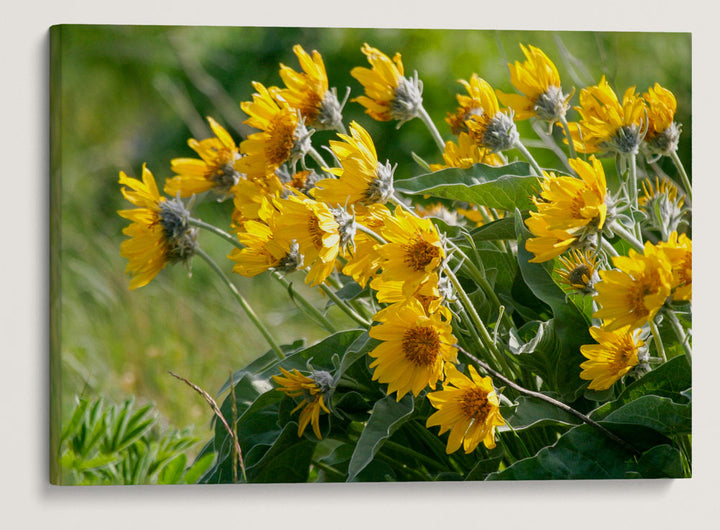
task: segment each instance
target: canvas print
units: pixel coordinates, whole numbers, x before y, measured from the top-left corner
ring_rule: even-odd
[[[62,485],[456,481],[689,478],[692,474],[692,277],[691,34],[407,29],[59,25],[50,28],[51,98],[51,378],[50,481]]]

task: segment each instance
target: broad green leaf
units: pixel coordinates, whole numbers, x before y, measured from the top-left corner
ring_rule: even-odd
[[[603,424],[629,424],[645,426],[667,436],[671,436],[691,433],[691,404],[677,404],[670,399],[653,395],[646,395],[629,402],[611,413],[604,418]]]
[[[626,463],[631,454],[598,430],[588,425],[584,424],[573,428],[561,436],[554,445],[542,449],[533,457],[521,460],[502,471],[489,475],[487,480],[537,480],[560,479],[617,479],[625,477]]]
[[[557,423],[567,425],[575,425],[581,422],[579,419],[559,408],[549,403],[533,397],[520,396],[517,400],[518,405],[512,413],[505,417],[506,421],[511,425],[514,430],[518,431],[541,424],[550,423]]]
[[[679,450],[669,445],[659,445],[651,449],[644,453],[638,462],[638,472],[645,478],[684,478],[685,474],[683,470],[682,457]]]
[[[469,232],[475,242],[485,241],[504,240],[516,240],[515,221],[513,214],[473,229]],[[528,216],[527,211],[520,214],[524,220]]]
[[[246,468],[248,482],[273,483],[288,483],[305,482],[307,479],[315,443],[305,438],[298,438],[297,433],[297,423],[291,422],[286,425],[271,447],[265,453],[263,457],[253,465]]]
[[[210,453],[198,457],[195,461],[185,472],[183,479],[183,483],[188,484],[195,484],[199,482],[201,476],[212,466],[215,455]]]
[[[397,182],[396,187],[400,192],[408,194],[433,196],[433,197],[463,201],[471,204],[482,205],[512,212],[516,208],[523,210],[534,208],[531,198],[539,192],[539,185],[537,177],[531,175],[529,165],[524,162],[515,162],[504,166],[496,167],[483,164],[476,164],[470,168],[449,168]]]
[[[160,484],[176,484],[180,483],[184,473],[187,460],[187,458],[184,454],[180,454],[168,462],[159,473],[158,482]]]
[[[684,357],[677,357],[669,360],[643,376],[638,380],[628,385],[615,401],[605,404],[592,412],[591,417],[597,420],[605,418],[608,414],[633,400],[650,394],[669,398],[678,403],[686,403],[690,400],[684,392],[691,387],[691,369]]]
[[[411,418],[414,410],[414,403],[411,395],[406,395],[398,402],[394,396],[388,396],[376,402],[354,450],[348,469],[348,481],[353,481],[358,475],[373,459],[384,443],[400,426]]]
[[[518,263],[524,281],[537,297],[551,307],[554,317],[550,326],[557,340],[556,351],[546,351],[546,373],[551,376],[550,386],[561,393],[564,401],[573,402],[588,383],[580,379],[580,365],[585,359],[580,352],[580,346],[594,342],[589,333],[590,323],[584,313],[568,299],[563,291],[552,279],[552,265],[547,263],[529,263],[532,256],[525,248],[525,242],[531,234],[524,225],[517,210],[515,219],[518,239]]]

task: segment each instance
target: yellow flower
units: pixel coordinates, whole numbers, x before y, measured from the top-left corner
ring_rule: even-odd
[[[447,168],[469,168],[478,163],[494,166],[498,166],[502,165],[502,161],[497,154],[491,153],[489,149],[480,146],[476,144],[467,132],[460,132],[458,136],[458,142],[448,141],[446,142],[443,154],[444,164],[430,164],[431,171],[436,171]]]
[[[671,263],[673,276],[672,283],[672,299],[676,301],[690,301],[692,298],[692,241],[684,233],[678,236],[678,232],[672,232],[669,237],[667,242],[661,242],[656,245],[665,253]]]
[[[564,176],[558,177],[551,173],[545,173],[540,182],[541,188],[541,198],[534,201],[539,211],[531,213],[525,224],[536,237],[529,239],[526,244],[526,249],[536,255],[530,262],[542,262],[553,258],[572,246],[586,246],[605,224],[608,209],[606,204],[607,192],[605,175],[601,162],[594,157],[590,157],[590,164],[580,159],[572,159],[568,162],[581,178]]]
[[[580,346],[580,351],[588,360],[583,362],[580,366],[583,370],[579,377],[584,380],[592,380],[588,387],[592,390],[604,390],[610,387],[623,376],[639,363],[638,350],[645,344],[637,337],[639,330],[632,332],[627,328],[623,328],[617,331],[611,331],[593,326],[590,330],[590,335],[600,344]]]
[[[492,152],[497,152],[511,148],[519,138],[516,128],[511,117],[500,109],[496,94],[488,82],[481,78],[477,74],[473,74],[469,82],[465,80],[458,80],[466,89],[468,96],[460,94],[456,96],[459,106],[454,114],[448,114],[446,120],[450,126],[453,133],[457,135],[466,131],[475,144]]]
[[[649,179],[645,179],[642,183],[643,194],[638,197],[638,204],[647,215],[646,221],[648,225],[663,233],[675,232],[685,220],[686,209],[684,205],[685,197],[679,192],[677,187],[669,178],[665,178],[661,181],[657,176],[654,183]]]
[[[426,281],[419,285],[414,292],[408,293],[404,291],[404,282],[385,280],[382,274],[373,279],[370,283],[371,288],[377,291],[376,296],[379,303],[392,304],[374,314],[373,320],[381,322],[387,320],[387,315],[392,313],[395,309],[395,304],[402,303],[408,303],[412,300],[418,300],[427,314],[439,312],[446,322],[451,319],[451,313],[442,304],[443,298],[440,292],[438,275],[434,272]]]
[[[120,254],[128,260],[126,272],[132,276],[129,288],[136,289],[149,283],[168,263],[187,262],[196,249],[197,228],[189,228],[188,221],[189,213],[178,199],[169,201],[160,195],[153,176],[149,169],[143,163],[142,174],[142,181],[130,178],[122,170],[119,175],[119,183],[129,188],[121,188],[122,195],[138,208],[117,211],[120,216],[131,221],[130,225],[123,229],[123,234],[131,237],[121,243]]]
[[[326,170],[340,178],[323,179],[317,182],[312,194],[317,200],[336,206],[345,206],[357,203],[367,205],[377,203],[386,203],[393,194],[393,169],[388,162],[382,166],[378,161],[376,150],[372,139],[365,129],[356,122],[351,122],[350,127],[350,136],[337,134],[343,141],[330,141],[330,147],[340,163],[341,168],[333,168]]]
[[[621,104],[613,90],[603,76],[599,84],[581,90],[579,97],[580,106],[575,107],[582,119],[578,122],[569,124],[572,138],[576,151],[583,153],[591,153],[612,151],[622,154],[636,153],[643,135],[646,112],[645,101],[635,93],[635,87],[631,87],[626,90]]]
[[[302,436],[308,424],[312,425],[313,432],[318,439],[322,439],[319,424],[320,411],[330,412],[324,402],[325,394],[329,391],[332,381],[332,377],[327,371],[314,371],[311,377],[305,376],[295,369],[290,372],[280,366],[283,376],[273,375],[273,380],[280,386],[276,389],[291,397],[297,397],[302,396],[302,401],[291,411],[292,415],[298,410],[302,409],[299,417],[298,436]]]
[[[397,280],[405,282],[405,292],[413,292],[417,286],[429,278],[431,274],[439,269],[445,254],[440,237],[434,224],[428,219],[415,217],[398,206],[395,211],[395,216],[387,219],[380,230],[380,235],[385,239],[387,243],[379,247],[377,251],[384,260],[382,264],[384,280]]]
[[[382,384],[388,384],[387,395],[397,392],[398,401],[407,393],[412,392],[416,397],[428,384],[433,390],[438,380],[442,379],[444,364],[455,362],[457,353],[450,323],[442,321],[438,313],[427,315],[419,301],[412,300],[405,304],[396,304],[393,311],[387,314],[383,323],[369,329],[370,336],[383,342],[368,354],[375,359],[369,366],[374,369],[373,380],[377,380]]]
[[[332,210],[324,203],[305,198],[291,196],[285,199],[277,199],[275,203],[278,213],[275,232],[276,236],[284,240],[295,240],[299,247],[299,252],[304,257],[305,263],[311,267],[306,277],[306,283],[316,286],[322,283],[332,272],[335,266],[335,261],[340,251],[343,227],[338,221],[342,219],[339,210]]]
[[[552,123],[556,121],[566,114],[570,97],[563,94],[559,75],[555,66],[542,50],[531,45],[527,47],[519,44],[526,58],[524,63],[517,62],[508,65],[512,84],[522,95],[504,93],[498,90],[497,95],[502,104],[515,110],[515,120],[522,120],[534,117]]]
[[[232,250],[228,258],[236,263],[232,271],[247,277],[252,277],[271,269],[287,272],[293,272],[302,266],[302,257],[299,252],[299,245],[294,241],[277,237],[274,230],[275,216],[268,218],[269,224],[251,220],[246,221],[243,226],[244,231],[237,234],[238,240],[245,248]]]
[[[257,220],[266,218],[272,208],[271,204],[271,200],[276,197],[283,188],[279,180],[275,176],[262,180],[247,180],[241,179],[232,189],[234,210],[232,216],[233,224],[237,227],[241,227],[248,220]]]
[[[471,221],[477,227],[481,226],[485,224],[505,217],[504,211],[495,211],[483,205],[468,205],[467,208],[458,207],[456,212]]]
[[[257,91],[253,96],[253,102],[241,102],[241,109],[250,116],[244,123],[261,131],[250,135],[240,146],[241,152],[246,155],[237,162],[237,169],[246,174],[249,178],[260,179],[272,174],[283,163],[296,161],[304,156],[310,148],[310,134],[302,121],[298,118],[298,112],[285,102],[274,99],[270,91],[260,83],[253,81],[253,86]]]
[[[657,83],[642,95],[647,104],[647,132],[644,141],[650,152],[664,155],[668,155],[677,150],[681,128],[674,120],[677,104],[676,99],[672,92]]]
[[[593,285],[599,280],[596,253],[586,250],[582,252],[578,250],[574,250],[566,257],[560,257],[561,267],[557,270],[562,284],[582,294],[593,294],[595,291]]]
[[[592,317],[602,319],[606,331],[614,331],[627,326],[631,329],[638,328],[652,319],[670,296],[673,282],[672,264],[665,253],[647,241],[642,255],[631,249],[628,256],[613,256],[613,263],[617,270],[599,271],[601,281],[595,285],[597,295],[595,299],[600,308]]]
[[[307,126],[312,127],[318,130],[336,129],[342,125],[341,107],[334,90],[329,90],[328,80],[323,60],[319,52],[313,50],[312,57],[298,44],[292,47],[304,72],[300,73],[283,64],[280,65],[280,75],[287,88],[278,90],[276,94],[277,98],[288,103],[290,107],[299,111]]]
[[[201,159],[187,158],[176,158],[171,161],[171,169],[177,175],[165,182],[164,192],[174,197],[179,193],[181,197],[189,197],[213,189],[219,193],[224,199],[229,194],[230,190],[238,181],[241,177],[235,166],[240,157],[238,149],[234,141],[228,132],[212,118],[208,117],[208,121],[215,136],[199,141],[192,139],[188,140],[188,145],[199,155]]]
[[[434,408],[439,409],[427,419],[426,427],[440,426],[439,436],[450,430],[446,450],[448,454],[457,451],[462,445],[466,454],[472,453],[481,442],[489,449],[496,447],[495,436],[495,427],[506,425],[499,409],[499,401],[490,377],[480,377],[473,365],[469,366],[470,378],[461,373],[453,364],[446,364],[446,377],[443,383],[443,390],[429,393],[427,397]]]
[[[360,230],[355,236],[353,246],[347,248],[345,257],[347,261],[342,270],[343,274],[351,277],[363,288],[381,267],[383,259],[377,251],[381,244],[376,238]],[[356,222],[376,233],[380,231],[386,220],[391,217],[390,209],[381,204],[373,204],[364,209],[357,209],[356,214]]]
[[[404,69],[400,54],[396,53],[392,60],[378,49],[372,47],[365,43],[361,48],[372,68],[356,67],[351,70],[351,75],[363,85],[365,94],[353,100],[365,107],[366,113],[376,120],[383,121],[397,120],[401,123],[417,117],[422,107],[422,83],[418,78],[416,72],[413,78],[404,78]]]

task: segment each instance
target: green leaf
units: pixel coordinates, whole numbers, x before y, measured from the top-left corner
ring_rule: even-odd
[[[529,164],[522,162],[514,162],[505,166],[496,167],[483,164],[476,164],[470,168],[449,168],[400,181],[395,185],[399,192],[408,194],[433,196],[438,198],[451,199],[508,211],[512,211],[516,208],[526,210],[534,208],[531,198],[539,192],[539,185],[537,177],[531,175]]]
[[[669,445],[659,445],[651,449],[644,453],[638,462],[638,470],[643,478],[684,478],[685,474],[683,470],[682,457],[679,450]]]
[[[410,395],[406,395],[398,402],[393,396],[388,396],[376,402],[357,443],[348,468],[348,481],[354,481],[358,475],[373,459],[384,443],[400,426],[411,418],[414,410],[414,401]]]
[[[598,420],[605,418],[609,413],[634,400],[650,394],[669,398],[678,403],[688,403],[690,399],[685,392],[691,387],[691,370],[684,356],[671,359],[649,372],[636,381],[627,386],[615,401],[606,404],[591,412],[591,418]]]
[[[515,218],[518,240],[518,263],[523,279],[535,296],[550,306],[554,315],[546,330],[552,332],[557,342],[557,348],[544,352],[545,374],[550,377],[549,383],[551,388],[560,392],[564,401],[570,402],[575,401],[587,383],[579,378],[580,365],[585,359],[580,352],[580,346],[594,343],[589,331],[590,323],[584,313],[566,296],[564,292],[554,281],[552,275],[552,263],[529,263],[532,256],[525,248],[525,242],[531,234],[525,227],[518,210]]]
[[[537,480],[560,479],[617,479],[625,477],[626,463],[631,454],[598,430],[585,424],[573,428],[561,436],[554,445],[542,449],[533,457],[521,460],[502,471],[489,475],[487,480]]]
[[[548,423],[568,425],[575,425],[580,423],[579,419],[551,404],[533,397],[520,396],[517,400],[518,405],[512,413],[505,417],[506,421],[517,431]]]
[[[291,422],[286,425],[271,447],[267,450],[262,458],[253,465],[246,469],[249,482],[272,483],[290,483],[305,482],[307,479],[315,443],[305,438],[297,438],[297,423]]]
[[[646,395],[629,402],[605,417],[602,425],[613,424],[629,424],[645,426],[667,436],[691,434],[691,404],[677,404],[670,399],[653,395]]]
[[[470,230],[470,234],[474,241],[479,242],[484,241],[507,240],[516,240],[515,220],[513,214]],[[526,212],[522,212],[521,215],[523,219],[527,218],[529,214]]]
[[[180,454],[168,462],[159,473],[158,482],[160,484],[176,484],[180,483],[184,473],[187,458],[184,454]]]

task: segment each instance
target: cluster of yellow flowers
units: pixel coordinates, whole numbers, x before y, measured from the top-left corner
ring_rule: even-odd
[[[373,315],[368,335],[380,342],[370,353],[373,377],[399,399],[410,393],[416,397],[429,387],[428,398],[437,411],[427,419],[427,426],[440,426],[440,433],[451,430],[446,451],[473,451],[481,442],[489,448],[495,447],[495,427],[504,424],[493,382],[469,366],[469,377],[461,373],[449,299],[448,245],[434,223],[395,196],[392,163],[379,161],[371,135],[356,121],[346,130],[342,120],[343,105],[329,84],[321,54],[294,47],[302,72],[280,64],[283,88],[254,83],[255,94],[240,105],[249,118],[244,122],[258,131],[238,144],[217,121],[207,118],[214,137],[187,142],[200,158],[176,158],[170,163],[174,175],[163,188],[172,201],[160,196],[150,171],[143,167],[143,182],[120,175],[124,196],[139,208],[119,212],[133,223],[124,232],[131,237],[122,246],[133,289],[148,284],[166,264],[189,259],[197,250],[197,229],[204,225],[191,217],[180,199],[208,191],[233,200],[235,247],[228,256],[235,272],[248,278],[270,270],[285,274],[301,269],[309,286],[327,286],[336,270],[352,278],[363,288],[369,285],[382,308]],[[599,344],[583,346],[583,379],[591,379],[590,389],[606,389],[637,364],[642,343],[637,334],[668,301],[691,299],[691,241],[675,230],[659,244],[645,243],[642,254],[631,249],[628,256],[613,256],[614,270],[600,270],[597,255],[609,230],[619,231],[617,200],[608,193],[603,165],[594,155],[588,161],[572,156],[568,163],[575,176],[536,170],[541,190],[526,225],[533,235],[526,247],[538,263],[561,257],[560,281],[583,294],[595,295],[603,325],[590,330]],[[443,163],[429,166],[435,171],[448,167],[468,168],[479,163],[498,167],[508,163],[503,152],[515,147],[525,154],[514,121],[534,118],[564,127],[570,148],[582,153],[637,154],[643,140],[648,153],[669,155],[676,147],[680,128],[674,121],[675,98],[658,84],[641,97],[628,88],[621,104],[604,78],[598,85],[580,91],[579,123],[565,122],[571,96],[563,93],[557,69],[539,48],[522,46],[527,61],[510,65],[511,82],[520,94],[498,92],[476,74],[460,82],[468,94],[457,94],[458,108],[445,119],[455,139],[445,142],[434,127],[429,127],[442,152]],[[422,103],[422,84],[417,75],[406,77],[399,53],[392,59],[366,44],[361,48],[372,68],[355,67],[350,74],[363,85],[364,94],[355,99],[374,120],[404,122],[415,118],[430,121]],[[281,371],[274,379],[281,391],[300,400],[299,436],[310,423],[318,439],[320,411],[330,412],[324,399],[334,383],[328,372]],[[664,198],[664,203],[681,209],[676,188],[648,182],[642,207]],[[328,165],[311,141],[314,130],[336,130],[338,139],[328,142],[335,163]],[[480,224],[482,206],[457,210]],[[318,167],[307,166],[308,156]]]

